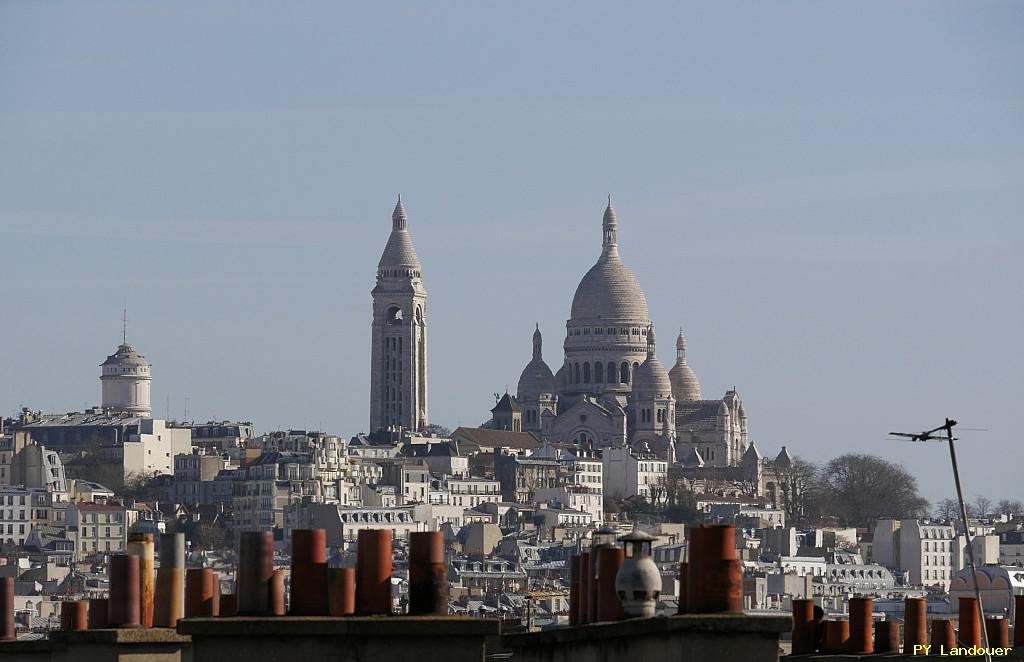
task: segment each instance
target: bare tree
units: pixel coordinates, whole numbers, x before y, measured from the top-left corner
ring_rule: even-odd
[[[983,495],[976,495],[972,505],[973,505],[977,517],[984,517],[992,512],[993,506],[994,505],[992,501]]]
[[[777,505],[782,508],[786,516],[786,522],[794,524],[806,518],[814,493],[815,483],[818,473],[818,466],[797,457],[789,467],[776,467],[775,471],[777,480],[776,486],[777,500]]]
[[[1019,515],[1024,513],[1024,505],[1019,500],[1001,499],[996,507],[996,512],[1001,515],[1010,516]]]
[[[958,501],[952,498],[946,498],[936,503],[934,511],[934,516],[938,519],[950,521],[957,520],[960,518]]]
[[[918,492],[916,479],[900,466],[876,456],[861,454],[847,454],[832,460],[822,469],[816,492],[821,505],[829,515],[835,516],[841,523],[850,526],[869,526],[874,520],[885,517],[900,518],[917,517],[926,512],[929,504]]]

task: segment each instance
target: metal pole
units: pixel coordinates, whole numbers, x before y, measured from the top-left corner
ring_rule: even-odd
[[[974,591],[978,606],[981,631],[983,636],[983,642],[985,649],[985,656],[986,662],[991,662],[991,655],[989,651],[989,641],[980,591],[974,554],[965,504],[963,497],[957,462],[952,429],[956,422],[947,418],[944,426],[947,434],[952,466],[957,492],[959,506],[963,524],[969,561],[972,573]]]

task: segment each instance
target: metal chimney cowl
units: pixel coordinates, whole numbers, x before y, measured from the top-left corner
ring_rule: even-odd
[[[655,615],[657,601],[662,587],[660,571],[651,557],[651,543],[655,538],[634,527],[633,531],[618,539],[625,546],[625,558],[616,576],[615,589],[622,603],[626,617],[651,617]]]

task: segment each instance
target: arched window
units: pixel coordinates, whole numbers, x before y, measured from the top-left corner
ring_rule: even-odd
[[[577,363],[575,364],[574,365],[574,383],[579,384],[580,382],[580,368],[578,363]]]
[[[663,410],[658,408],[657,413],[657,422],[662,424],[663,420]]]
[[[627,384],[629,383],[629,366],[627,362],[622,362],[620,366],[620,383]]]
[[[607,365],[607,383],[615,383],[619,380],[616,379],[616,368],[614,362],[609,362]]]
[[[594,383],[596,384],[604,382],[603,363],[599,362],[595,362],[594,367]]]
[[[583,381],[588,384],[591,383],[591,368],[589,362],[585,362],[583,365]]]
[[[632,365],[632,370],[631,374],[634,381],[635,383],[635,379],[637,371],[639,367],[639,363],[635,362]]]

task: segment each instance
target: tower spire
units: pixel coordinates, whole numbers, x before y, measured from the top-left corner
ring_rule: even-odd
[[[127,318],[126,307],[124,307],[122,314],[122,344],[127,344],[126,337],[127,322]]]
[[[617,220],[614,208],[611,203],[611,196],[609,193],[608,198],[608,204],[604,213],[602,227],[603,225],[603,253],[608,255],[617,254]]]
[[[399,193],[396,205],[394,209],[392,217],[393,221],[393,230],[406,230],[408,217],[400,194]]]

